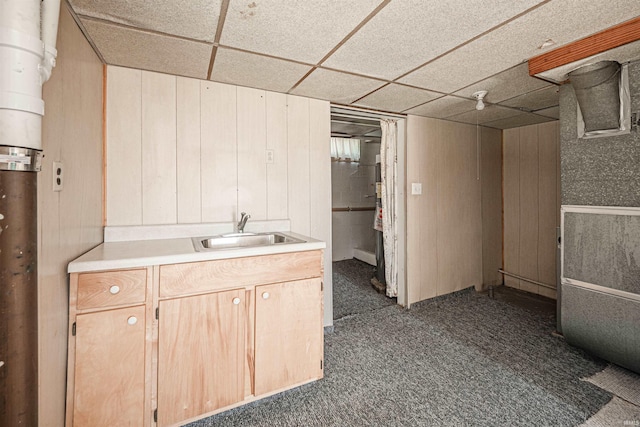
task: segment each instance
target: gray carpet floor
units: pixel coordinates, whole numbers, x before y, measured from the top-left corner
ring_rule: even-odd
[[[611,399],[611,394],[582,379],[602,370],[606,364],[566,344],[564,340],[552,335],[556,320],[548,314],[544,315],[489,298],[469,290],[413,305],[411,310],[404,310],[396,305],[372,304],[369,312],[357,307],[341,311],[347,314],[336,320],[334,333],[325,335],[325,379],[190,424],[193,426],[470,426],[575,426],[584,422]],[[342,266],[333,266],[339,276]]]

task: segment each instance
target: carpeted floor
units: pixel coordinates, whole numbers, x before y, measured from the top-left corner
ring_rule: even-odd
[[[377,293],[372,286],[370,281],[374,274],[374,267],[364,262],[355,259],[333,262],[333,305],[334,321],[344,317],[375,310],[384,307],[396,304],[396,300],[387,297],[383,294]]]
[[[341,308],[342,315],[335,323],[335,333],[325,335],[325,379],[191,424],[191,426],[437,426],[441,425],[506,426],[575,426],[584,422],[611,399],[611,394],[582,379],[604,369],[605,364],[566,344],[563,339],[551,335],[555,328],[555,318],[495,300],[469,290],[413,305],[410,311],[394,305],[371,303],[371,310],[363,311],[360,305]],[[350,280],[340,265],[334,266],[334,271],[345,280]]]

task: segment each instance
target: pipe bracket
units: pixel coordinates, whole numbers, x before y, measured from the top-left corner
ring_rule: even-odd
[[[19,147],[0,146],[0,170],[19,171],[38,172],[41,170],[42,156],[42,151]]]

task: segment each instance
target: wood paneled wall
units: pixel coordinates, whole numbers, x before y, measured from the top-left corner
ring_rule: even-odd
[[[506,271],[556,287],[556,229],[559,225],[560,215],[559,188],[560,190],[559,121],[504,130],[503,154],[504,230],[504,267]],[[521,280],[505,276],[505,285],[554,298],[556,291]]]
[[[482,163],[487,162],[487,168],[500,163],[496,150],[488,149],[481,153],[481,144],[486,144],[490,148],[500,143],[500,133],[488,130],[478,134],[476,126],[408,115],[407,126],[407,189],[411,188],[411,183],[422,183],[422,195],[407,195],[407,273],[408,301],[411,303],[460,290],[472,286],[481,287],[483,282],[483,216],[481,191],[486,187],[482,185]],[[496,184],[496,179],[487,180],[487,190]],[[487,204],[494,200],[496,189],[492,188],[493,196],[487,199]],[[487,218],[494,233],[496,217],[492,222]],[[494,251],[496,245],[488,244],[487,248]],[[490,213],[496,210],[486,209]],[[493,254],[493,260],[499,255]]]
[[[61,11],[57,46],[58,52],[57,64],[50,79],[43,88],[46,111],[43,121],[43,142],[44,156],[42,170],[38,175],[38,303],[39,345],[39,426],[64,426],[66,386],[68,311],[68,281],[66,271],[68,262],[102,242],[102,110],[103,66],[64,5]],[[53,164],[54,160],[62,162],[64,167],[64,189],[60,192],[53,192]]]
[[[331,210],[330,115],[329,102],[243,87],[112,66],[107,66],[106,176],[106,224],[110,226],[226,222],[236,222],[241,211],[249,213],[252,220],[289,219],[293,231],[325,241],[325,324],[332,325],[331,262]],[[273,163],[267,163],[266,150],[273,150]]]

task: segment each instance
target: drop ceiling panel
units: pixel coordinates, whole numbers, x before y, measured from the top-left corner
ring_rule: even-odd
[[[536,114],[540,115],[558,120],[559,118],[559,106],[554,106],[556,107],[552,107],[540,110],[535,111]]]
[[[301,84],[290,92],[294,94],[314,98],[323,99],[342,104],[349,104],[386,83],[381,81],[334,71],[325,69],[318,68],[311,73]]]
[[[485,98],[486,102],[497,103],[512,98],[521,94],[549,86],[550,84],[540,79],[529,76],[528,63],[525,62],[515,67],[506,70],[461,90],[454,94],[465,97],[472,98],[473,93],[482,90],[489,91]]]
[[[394,79],[420,65],[537,4],[541,0],[527,0],[515,2],[511,0],[458,0],[436,1],[393,0],[325,62],[330,67],[387,79]]]
[[[104,1],[86,0],[70,0],[70,3],[77,14],[101,19],[134,27],[161,32],[204,41],[213,42],[217,27],[221,4],[221,0],[163,0],[145,1],[111,0]]]
[[[398,81],[441,92],[455,92],[466,86],[498,73],[543,52],[538,48],[546,39],[552,39],[559,46],[595,33],[640,14],[640,1],[634,0],[564,0],[549,2],[529,13],[477,39],[447,55],[430,63]]]
[[[482,110],[474,110],[464,113],[447,117],[446,119],[454,121],[472,124],[482,124],[493,121],[515,116],[521,114],[520,112],[509,108],[501,107],[497,105],[488,105]]]
[[[512,128],[553,121],[554,119],[537,115],[530,113],[521,113],[521,114],[503,119],[495,121],[484,123],[484,127],[485,126],[491,127],[499,129],[507,129]]]
[[[445,96],[405,111],[403,113],[435,118],[443,118],[475,110],[476,101],[450,96]]]
[[[559,100],[558,87],[554,85],[534,91],[512,98],[501,103],[501,105],[532,111],[551,107],[559,105]]]
[[[442,96],[442,94],[392,83],[384,87],[356,102],[354,105],[358,105],[390,112],[400,112],[413,107]]]
[[[169,74],[206,79],[212,46],[209,44],[144,32],[89,19],[80,19],[83,25],[101,53],[107,64],[117,65]],[[121,48],[126,45],[126,49]]]
[[[286,92],[313,67],[287,61],[219,47],[216,54],[211,80],[243,86],[248,86],[278,92]]]
[[[349,2],[348,7],[342,2],[321,0],[289,1],[270,1],[231,0],[220,40],[220,44],[246,50],[314,64],[318,62],[362,21],[370,13],[380,4],[381,0],[355,0]]]

